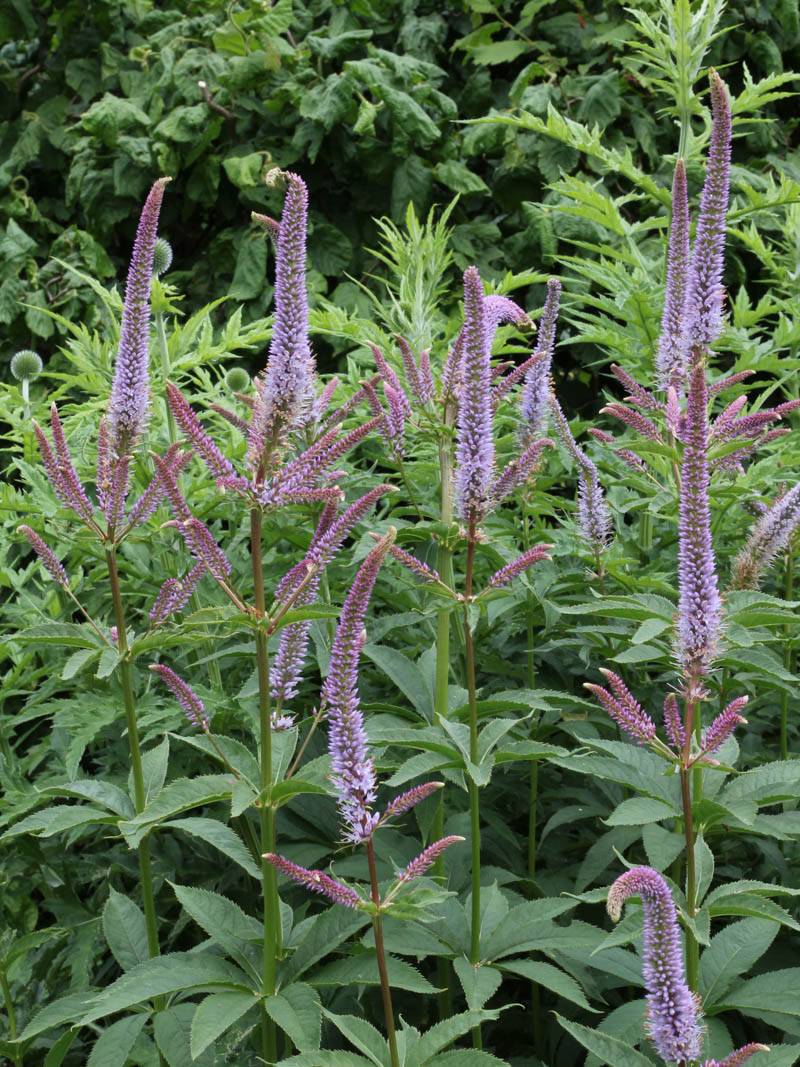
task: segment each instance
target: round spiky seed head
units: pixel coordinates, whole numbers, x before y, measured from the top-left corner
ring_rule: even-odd
[[[172,247],[166,239],[162,238],[158,238],[155,243],[153,265],[153,275],[159,276],[167,272],[171,265],[173,258],[173,254]]]
[[[225,377],[225,383],[228,389],[233,393],[242,392],[248,389],[250,385],[250,377],[244,368],[238,367],[233,367],[227,373]]]
[[[43,368],[43,364],[42,360],[38,354],[32,350],[20,350],[12,358],[10,365],[11,372],[14,378],[19,381],[26,380],[31,380],[37,377],[41,372]]]

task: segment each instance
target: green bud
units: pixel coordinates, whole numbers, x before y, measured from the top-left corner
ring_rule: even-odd
[[[244,369],[240,367],[234,367],[228,371],[225,377],[225,381],[226,385],[231,392],[242,392],[248,389],[250,385],[250,377]]]
[[[43,368],[43,362],[39,355],[35,352],[31,350],[20,350],[12,358],[10,365],[11,372],[15,379],[19,381],[27,380],[29,381],[37,377],[41,372]]]
[[[168,271],[172,263],[173,255],[171,246],[167,240],[163,238],[158,238],[155,244],[153,266],[153,271],[154,275],[159,276]]]

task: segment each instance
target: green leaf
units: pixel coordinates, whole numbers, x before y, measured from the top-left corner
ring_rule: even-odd
[[[77,992],[58,999],[48,1004],[33,1016],[20,1035],[19,1040],[23,1042],[31,1039],[48,1030],[80,1018],[94,998],[94,993],[90,991]]]
[[[126,824],[122,824],[121,829],[132,837],[141,837],[142,832],[157,823],[189,809],[224,800],[230,797],[233,781],[230,776],[216,775],[204,775],[192,779],[184,778],[175,780],[164,787],[161,791],[144,810]]]
[[[464,194],[489,192],[485,182],[478,176],[474,174],[462,163],[455,160],[450,160],[437,164],[433,171],[437,180],[455,192]]]
[[[299,779],[292,778],[276,784],[270,792],[270,799],[273,807],[279,807],[288,802],[295,796],[304,794],[325,795],[331,795],[331,790],[320,784]]]
[[[61,676],[62,680],[70,680],[85,666],[101,653],[99,649],[82,648],[74,652],[67,660],[62,670]]]
[[[154,1034],[158,1048],[170,1067],[212,1067],[215,1060],[211,1050],[204,1056],[201,1052],[199,1060],[191,1051],[191,1029],[196,1010],[194,1002],[186,1002],[173,1005],[155,1014],[153,1020]]]
[[[243,189],[250,189],[259,186],[262,181],[265,162],[264,154],[260,152],[255,152],[244,155],[232,156],[224,160],[222,166],[229,180],[237,187]]]
[[[440,1054],[428,1061],[426,1067],[506,1067],[506,1062],[484,1051],[474,1050],[456,1049]]]
[[[427,680],[417,665],[405,655],[395,649],[380,645],[366,644],[362,653],[374,662],[409,700],[423,717],[430,720],[432,716],[433,706],[433,695]]]
[[[469,1011],[452,1016],[429,1028],[422,1036],[417,1047],[417,1054],[420,1063],[426,1063],[435,1055],[488,1018],[495,1018],[498,1012],[484,1010],[479,1012]]]
[[[521,975],[535,982],[559,996],[593,1012],[597,1010],[591,1007],[578,983],[569,975],[551,964],[537,960],[520,959],[505,961],[501,964],[502,970]]]
[[[19,835],[30,833],[43,838],[50,837],[79,827],[91,825],[114,825],[117,821],[116,817],[86,805],[55,805],[43,809],[23,819],[3,834],[1,840],[6,840]]]
[[[356,985],[378,985],[380,980],[375,954],[371,952],[354,957],[348,957],[332,962],[313,974],[308,980],[315,986],[334,986],[347,988]],[[437,991],[411,964],[389,955],[386,961],[390,984],[395,988],[430,996]]]
[[[577,900],[546,898],[520,904],[510,910],[482,946],[482,954],[485,959],[496,960],[512,953],[535,949],[537,939],[547,933],[551,933],[555,926],[552,919],[577,906]]]
[[[345,912],[341,909],[332,908],[314,917],[292,956],[287,960],[281,970],[281,980],[288,984],[300,977],[303,973],[365,926],[370,921],[368,916],[361,912]]]
[[[253,860],[251,855],[235,831],[218,820],[199,817],[189,817],[179,820],[172,820],[162,824],[163,828],[170,828],[179,830],[203,841],[215,848],[233,861],[254,878],[260,878],[261,872]]]
[[[119,1020],[104,1030],[94,1045],[87,1062],[87,1067],[125,1067],[129,1055],[147,1020],[148,1015],[140,1013]]]
[[[644,797],[632,797],[623,801],[605,821],[608,826],[624,826],[631,825],[636,826],[659,821],[666,818],[673,818],[680,814],[676,809],[660,800]]]
[[[700,834],[695,840],[695,863],[697,883],[696,895],[697,903],[701,903],[709,889],[713,879],[715,863],[713,853]]]
[[[154,997],[195,988],[221,987],[245,991],[249,988],[246,976],[234,965],[208,952],[178,952],[147,960],[118,979],[93,998],[82,1021],[84,1025],[111,1014],[150,1000]]]
[[[43,1063],[43,1067],[61,1067],[64,1060],[72,1045],[79,1035],[78,1030],[69,1030],[62,1034],[48,1052]]]
[[[128,971],[149,958],[145,917],[138,905],[126,896],[111,888],[102,915],[103,932],[111,952],[123,971]]]
[[[24,644],[40,644],[45,645],[52,644],[61,647],[90,648],[96,651],[100,650],[99,640],[88,625],[82,625],[66,623],[50,622],[27,628],[15,635],[14,640]]]
[[[319,1049],[321,1038],[321,1007],[319,997],[312,987],[303,983],[295,983],[285,988],[278,994],[265,999],[265,1009],[270,1016],[288,1035],[300,1052]]]
[[[453,965],[463,989],[469,1011],[479,1011],[500,987],[502,980],[502,973],[494,967],[483,965],[473,965],[464,956],[455,960]]]
[[[575,1038],[580,1044],[599,1058],[601,1062],[609,1067],[652,1067],[652,1062],[631,1046],[617,1038],[566,1019],[556,1013],[556,1017],[563,1028]]]
[[[253,993],[235,992],[223,992],[209,995],[197,1007],[191,1025],[190,1050],[194,1060],[240,1018],[258,1003],[259,997]]]
[[[324,1016],[331,1021],[348,1041],[367,1057],[377,1067],[388,1067],[389,1062],[387,1044],[382,1035],[369,1023],[364,1019],[348,1015],[336,1015],[324,1009]]]
[[[746,1015],[762,1019],[780,1028],[790,1024],[790,1020],[800,1016],[800,968],[787,968],[773,971],[760,975],[745,982],[723,997],[723,1001],[715,1006],[714,1012],[725,1010],[737,1010]]]
[[[699,973],[700,989],[705,1005],[710,1006],[721,1000],[735,979],[746,972],[768,950],[779,930],[779,924],[768,920],[753,918],[745,918],[726,927],[712,938],[710,945],[702,954]]]
[[[162,791],[167,772],[169,756],[169,738],[165,736],[159,744],[142,753],[142,766],[145,791],[145,801],[147,805]],[[129,781],[129,791],[131,795],[135,795],[132,776]]]
[[[208,890],[186,886],[181,886],[170,883],[178,900],[187,913],[204,931],[213,942],[217,943],[249,970],[255,971],[255,954],[254,943],[259,941],[263,932],[260,923],[227,898]]]

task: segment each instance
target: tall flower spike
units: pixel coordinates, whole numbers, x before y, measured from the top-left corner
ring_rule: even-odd
[[[464,841],[464,838],[456,835],[450,835],[433,843],[408,864],[398,877],[398,883],[405,884],[420,877],[435,863],[445,850],[454,844]]]
[[[800,482],[775,502],[756,522],[744,546],[734,562],[732,584],[735,589],[757,589],[760,578],[781,551],[787,547],[800,524]]]
[[[550,380],[560,302],[561,282],[557,277],[548,280],[546,298],[539,325],[539,330],[535,352],[543,354],[544,359],[532,367],[527,373],[521,399],[522,432],[524,438],[541,435],[545,430],[547,422],[549,402]]]
[[[531,441],[519,456],[514,460],[507,464],[494,483],[492,490],[492,496],[495,503],[499,504],[512,492],[524,484],[531,477],[537,466],[542,451],[547,447],[553,447],[553,441],[544,437]]]
[[[585,541],[594,554],[599,557],[609,545],[612,537],[612,522],[599,477],[599,473],[595,464],[577,444],[566,418],[554,393],[550,392],[550,411],[558,433],[564,445],[578,465],[578,499],[577,503],[578,525]]]
[[[643,746],[648,744],[656,737],[656,726],[652,719],[647,715],[619,677],[609,670],[601,671],[609,683],[611,691],[595,684],[584,683],[584,687],[592,693],[616,724],[635,741]]]
[[[209,730],[209,720],[203,703],[190,687],[175,671],[163,664],[150,664],[150,670],[161,677],[162,681],[167,685],[191,724],[205,731]]]
[[[711,71],[710,88],[712,120],[705,180],[701,196],[696,232],[692,251],[686,299],[686,312],[683,342],[687,372],[691,362],[690,352],[707,349],[718,336],[721,328],[724,291],[722,286],[729,193],[732,128],[730,104],[726,87],[716,71]]]
[[[624,903],[630,896],[639,895],[642,901],[644,922],[643,943],[643,976],[647,994],[648,1012],[647,1029],[658,1054],[669,1063],[693,1061],[699,1057],[702,1043],[702,1030],[698,1003],[686,984],[681,938],[675,907],[669,887],[661,874],[648,866],[633,867],[619,877],[610,888],[607,901],[607,911],[614,922],[619,921]]]
[[[50,548],[32,528],[26,525],[19,525],[18,530],[26,539],[53,580],[65,589],[69,587],[69,579],[63,566]]]
[[[457,424],[456,473],[457,498],[462,518],[472,527],[477,526],[485,517],[489,507],[491,486],[494,470],[494,448],[492,418],[490,349],[487,336],[488,328],[484,305],[483,285],[476,267],[469,267],[464,273],[464,344],[462,380]]]
[[[685,163],[683,159],[678,159],[675,167],[672,190],[672,201],[668,245],[666,282],[660,334],[656,358],[656,369],[659,386],[663,389],[672,387],[679,391],[685,384],[687,375],[686,356],[683,344],[690,256],[690,221]]]
[[[119,344],[109,407],[109,418],[112,442],[117,455],[130,454],[145,428],[149,403],[149,349],[150,303],[154,256],[159,215],[165,187],[171,178],[160,178],[153,184],[142,211],[134,244],[126,285]]]
[[[304,181],[295,173],[276,170],[267,175],[267,184],[274,184],[282,178],[286,184],[286,194],[277,238],[274,323],[267,364],[259,388],[248,441],[248,460],[251,466],[257,467],[263,456],[265,446],[279,424],[285,430],[296,429],[310,416],[314,395],[315,365],[308,336],[308,306],[306,280],[306,250],[308,194]]]
[[[700,676],[706,673],[715,656],[721,627],[721,608],[711,530],[709,492],[707,392],[704,363],[700,359],[691,370],[687,406],[684,455],[682,464],[679,509],[679,601],[677,631],[677,649],[684,676],[690,689],[696,684]]]
[[[183,579],[167,579],[162,585],[150,611],[149,616],[151,626],[155,627],[163,624],[173,615],[182,610],[188,602],[200,580],[206,572],[205,564],[197,562]]]
[[[304,868],[274,853],[267,853],[263,857],[282,874],[313,892],[321,894],[333,902],[349,908],[358,908],[363,902],[358,893],[353,889],[334,879],[323,871]]]
[[[322,690],[322,702],[328,709],[329,731],[328,747],[331,758],[332,778],[339,797],[339,808],[345,827],[345,839],[357,843],[370,837],[379,818],[372,810],[376,794],[376,776],[373,762],[368,753],[367,739],[358,690],[358,672],[365,616],[379,569],[394,540],[396,531],[392,529],[377,543],[361,564],[343,606],[331,650],[329,673]]]
[[[770,1048],[762,1044],[751,1043],[731,1053],[723,1060],[718,1060],[714,1059],[705,1061],[703,1067],[740,1067],[749,1059],[758,1052],[769,1052]]]
[[[51,452],[43,434],[34,423],[34,427],[46,470],[57,493],[63,501],[77,513],[86,522],[92,522],[93,508],[78,476],[74,466],[56,404],[54,402],[51,406],[51,426],[55,455]],[[52,468],[56,469],[51,473]]]

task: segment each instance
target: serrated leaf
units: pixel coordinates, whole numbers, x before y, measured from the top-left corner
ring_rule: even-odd
[[[711,1006],[722,998],[736,978],[747,971],[769,948],[780,929],[779,924],[764,919],[746,918],[726,927],[712,938],[710,945],[702,954],[699,973],[700,991],[707,1006]]]
[[[321,1038],[321,1006],[319,997],[312,987],[303,983],[295,983],[283,989],[279,994],[266,998],[264,1003],[267,1013],[288,1035],[300,1052],[319,1049]]]
[[[652,1067],[652,1062],[630,1045],[617,1038],[566,1019],[556,1013],[556,1017],[563,1028],[569,1033],[585,1048],[596,1055],[602,1063],[612,1067]]]
[[[199,817],[189,817],[179,820],[172,820],[162,824],[163,828],[170,828],[182,831],[205,842],[218,850],[232,860],[254,878],[260,878],[261,874],[250,853],[234,830],[217,820]]]
[[[139,1013],[119,1020],[104,1030],[94,1045],[87,1062],[87,1067],[124,1067],[131,1051],[148,1018],[147,1014]]]
[[[116,891],[112,888],[102,914],[102,925],[105,938],[111,952],[123,971],[128,971],[138,964],[147,960],[149,956],[145,916],[136,903],[126,896]]]
[[[591,1012],[597,1012],[588,1002],[582,989],[576,980],[558,968],[544,961],[523,959],[521,960],[506,960],[500,965],[502,970],[521,975],[537,983],[557,995],[578,1005]]]
[[[502,973],[496,968],[484,965],[472,965],[464,956],[455,960],[453,965],[463,989],[468,1009],[472,1011],[479,1011],[499,988],[502,981]]]
[[[219,1037],[227,1031],[237,1020],[258,1003],[259,997],[254,994],[241,992],[223,992],[209,995],[198,1005],[191,1024],[190,1048],[192,1057],[196,1059]]]

